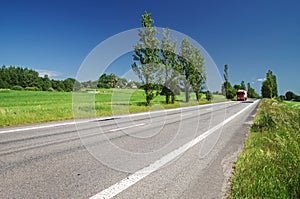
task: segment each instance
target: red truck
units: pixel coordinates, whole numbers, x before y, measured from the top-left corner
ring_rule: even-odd
[[[237,93],[237,101],[246,101],[247,99],[247,91],[245,90],[238,90]]]

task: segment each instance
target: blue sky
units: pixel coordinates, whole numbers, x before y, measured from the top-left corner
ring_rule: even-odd
[[[114,35],[127,30],[140,27],[141,14],[146,10],[151,13],[155,21],[155,25],[159,27],[167,27],[185,34],[191,37],[203,46],[213,59],[222,74],[225,63],[229,65],[229,77],[232,84],[240,83],[242,81],[251,82],[256,91],[260,93],[261,82],[269,68],[277,77],[279,89],[279,94],[285,94],[286,91],[291,90],[300,94],[299,78],[300,66],[300,1],[294,0],[277,1],[273,0],[229,0],[225,1],[219,0],[204,1],[200,0],[170,1],[139,0],[81,1],[70,0],[62,1],[13,1],[1,1],[0,24],[0,65],[12,65],[32,68],[50,74],[52,78],[63,79],[67,77],[75,77],[80,66],[90,51],[103,41]],[[113,70],[120,74],[130,69],[130,62],[122,57],[114,65]]]

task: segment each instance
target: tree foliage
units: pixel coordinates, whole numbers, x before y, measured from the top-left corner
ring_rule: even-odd
[[[232,88],[230,81],[229,83],[228,67],[227,63],[224,67],[224,80],[225,80],[222,86],[222,90],[224,91],[226,99],[231,99],[235,98],[236,94],[236,90],[233,86]],[[240,85],[237,86],[240,87]]]
[[[10,66],[9,67],[3,66],[0,69],[0,88],[19,90],[24,90],[22,89],[33,91],[46,91],[54,89],[58,91],[66,91],[68,92],[73,90],[74,85],[76,82],[76,80],[72,78],[69,78],[65,80],[50,80],[50,79],[47,74],[43,77],[39,77],[39,73],[35,70],[26,68]]]
[[[153,26],[154,21],[151,17],[151,14],[146,12],[146,13],[142,15],[142,29],[139,29],[138,32],[140,39],[138,44],[134,46],[134,51],[133,60],[135,61],[132,65],[132,69],[143,83],[143,88],[145,92],[146,96],[146,105],[150,105],[150,102],[153,98],[155,96],[154,93],[156,90],[155,83],[156,85],[156,73],[159,69],[160,61],[159,52],[160,54],[159,45],[159,41],[156,37],[157,32],[156,27]]]
[[[244,81],[242,80],[241,84],[240,89],[245,90],[246,90],[246,86]]]
[[[166,99],[166,104],[168,104],[170,100],[170,96],[171,98],[171,102],[174,103],[175,101],[175,95],[176,95],[180,94],[179,79],[180,79],[179,68],[179,64],[177,59],[176,48],[176,42],[171,38],[169,29],[164,29],[163,32],[163,38],[161,42],[161,63],[162,63],[161,67],[161,71],[160,71],[163,82],[163,87],[161,93],[163,95],[165,95]]]
[[[144,85],[141,87],[145,90],[146,98],[146,105],[149,105],[154,96],[156,90],[156,95],[159,93],[166,96],[166,102],[168,105],[171,96],[171,102],[174,103],[175,99],[175,95],[180,94],[181,87],[185,93],[187,103],[189,100],[189,94],[192,89],[195,93],[198,101],[200,98],[200,94],[205,87],[206,79],[206,75],[204,65],[204,59],[201,54],[200,50],[194,47],[187,38],[184,38],[181,43],[179,55],[176,54],[177,45],[173,38],[171,37],[169,29],[164,29],[161,42],[161,44],[157,38],[157,33],[156,29],[153,25],[154,21],[151,17],[151,13],[145,13],[142,17],[142,29],[138,30],[138,32],[140,39],[137,45],[134,46],[134,51],[132,68]]]
[[[205,89],[206,75],[204,65],[204,59],[201,54],[200,50],[197,48],[193,47],[192,50],[192,63],[193,69],[192,73],[190,77],[190,83],[192,86],[193,91],[194,91],[196,96],[196,100],[199,101],[200,99],[200,93]]]
[[[229,81],[228,68],[228,66],[229,65],[225,64],[224,69],[224,80],[225,80],[223,84],[223,87],[226,99],[230,99],[234,98],[232,96],[232,87]]]
[[[237,84],[235,84],[233,88],[236,90],[241,90],[241,85]]]
[[[174,103],[175,95],[180,94],[180,81],[186,96],[186,102],[189,102],[189,93],[192,88],[195,93],[198,101],[200,99],[199,94],[204,88],[206,77],[204,66],[204,60],[200,52],[200,50],[194,47],[186,37],[181,43],[179,57],[176,53],[176,42],[171,38],[169,29],[164,29],[161,44],[157,38],[157,33],[156,29],[153,25],[154,21],[151,17],[151,13],[145,13],[142,17],[142,29],[138,30],[138,32],[140,39],[138,44],[134,46],[134,51],[132,68],[144,85],[141,87],[145,90],[146,98],[146,105],[149,105],[154,96],[156,90],[156,95],[159,93],[166,96],[166,103],[169,103],[171,98],[171,102]]]
[[[255,88],[252,88],[250,83],[247,83],[247,94],[248,98],[258,98],[259,97],[258,93],[253,89]]]
[[[105,73],[101,75],[98,81],[97,87],[100,88],[115,88],[119,79],[116,75],[112,73],[109,75],[108,75]]]
[[[292,91],[288,91],[287,93],[286,91],[285,98],[285,99],[291,101],[289,100],[300,101],[300,96],[299,96],[293,92]]]
[[[276,77],[272,72],[273,71],[269,70],[268,71],[266,74],[266,79],[262,84],[261,93],[263,98],[273,98],[278,96],[277,82]]]
[[[182,41],[180,48],[179,58],[180,66],[180,72],[183,76],[182,80],[183,90],[184,88],[186,102],[189,102],[190,97],[189,95],[191,87],[191,83],[190,85],[191,80],[191,76],[194,70],[194,68],[192,64],[192,53],[193,49],[191,44],[189,40],[186,38],[185,37]]]

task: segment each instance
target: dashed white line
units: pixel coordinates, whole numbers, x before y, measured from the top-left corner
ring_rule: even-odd
[[[193,115],[192,113],[185,113],[187,114],[182,114],[182,117],[186,116]]]
[[[33,130],[47,128],[62,126],[76,124],[75,122],[69,122],[67,123],[52,124],[50,125],[37,126],[22,128],[20,128],[8,130],[0,131],[0,134],[8,133],[17,132],[31,130]]]
[[[164,156],[163,157],[147,167],[144,168],[138,171],[124,179],[111,186],[95,195],[89,198],[92,199],[109,199],[115,196],[128,188],[144,178],[154,172],[161,168],[163,166],[175,159],[177,157],[185,152],[191,148],[204,139],[217,130],[221,128],[226,124],[254,105],[260,101],[258,100],[254,102],[255,103],[249,105],[237,113],[228,118],[219,124],[215,126],[199,136],[175,150]]]
[[[121,130],[135,127],[144,125],[146,124],[143,123],[139,124],[128,126],[115,129],[112,129],[108,131],[113,132]]]

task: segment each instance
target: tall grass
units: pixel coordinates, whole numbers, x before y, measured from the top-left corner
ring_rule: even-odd
[[[73,93],[69,92],[52,92],[30,91],[22,91],[0,90],[0,126],[9,126],[23,124],[43,122],[71,119],[73,118],[73,105],[72,98]],[[96,93],[79,93],[83,98],[83,103],[78,109],[80,117],[105,116],[138,112],[161,109],[173,108],[185,106],[198,105],[199,103],[195,100],[195,96],[191,92],[191,101],[188,103],[184,103],[184,95],[183,93],[177,97],[175,104],[165,104],[165,97],[159,95],[151,102],[152,106],[148,107],[145,106],[145,94],[143,90],[137,89],[101,89]],[[215,96],[216,101],[223,101],[226,99],[222,96]],[[199,104],[209,103],[203,96]],[[93,99],[93,101],[88,102],[84,101],[87,99]],[[95,98],[85,98],[89,95]]]
[[[278,102],[274,100],[267,99],[263,99],[260,106],[249,136],[245,144],[244,150],[235,164],[235,169],[232,181],[232,188],[230,198],[299,198],[300,194],[300,110]]]

